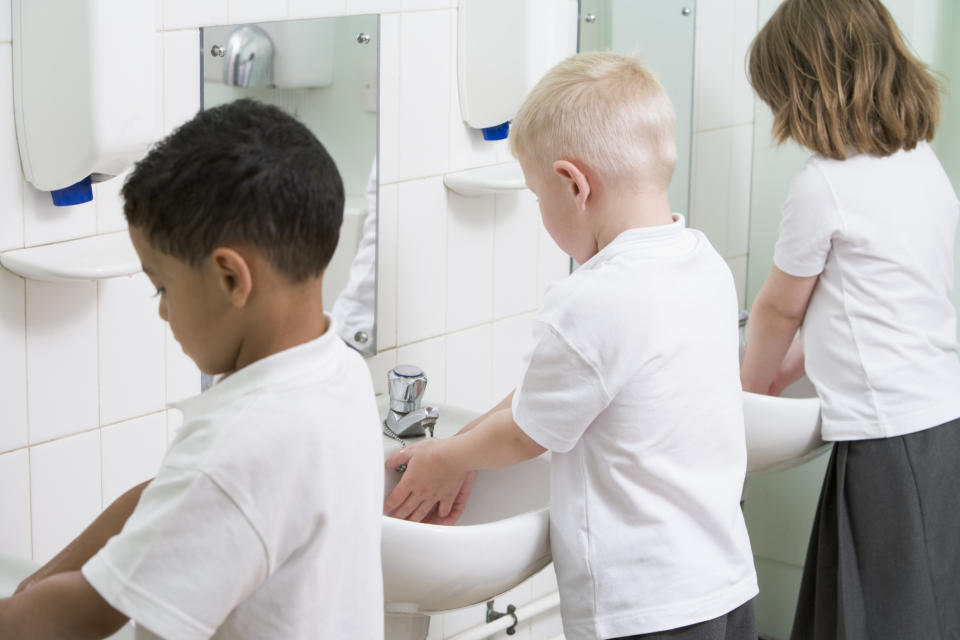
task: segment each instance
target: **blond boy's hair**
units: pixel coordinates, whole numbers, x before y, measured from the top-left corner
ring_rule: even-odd
[[[839,160],[860,153],[884,157],[901,149],[912,150],[921,140],[932,141],[939,115],[939,82],[909,50],[889,12],[879,0],[785,0],[757,35],[749,52],[749,76],[756,93],[774,111],[773,137],[779,144],[790,138],[823,156]]]
[[[676,163],[675,116],[671,102],[656,77],[637,58],[608,52],[587,52],[572,56],[553,67],[532,89],[511,124],[509,140],[511,151],[515,156],[546,164],[561,160],[583,163],[606,179],[623,182],[638,190],[667,189]]]

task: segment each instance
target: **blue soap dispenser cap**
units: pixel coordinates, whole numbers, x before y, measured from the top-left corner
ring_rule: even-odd
[[[509,121],[499,125],[482,128],[481,130],[484,140],[492,141],[505,139],[508,137],[509,129]]]
[[[90,176],[89,176],[70,186],[50,192],[55,206],[68,206],[80,204],[88,202],[93,199],[92,184]]]

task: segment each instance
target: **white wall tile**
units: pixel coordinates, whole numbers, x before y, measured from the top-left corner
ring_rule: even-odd
[[[734,256],[744,254],[748,252],[752,169],[753,124],[735,126],[731,131],[731,148],[728,164],[730,173],[729,178],[728,213],[726,239],[726,256]]]
[[[100,234],[128,229],[123,210],[123,202],[120,192],[124,181],[129,172],[125,172],[110,179],[94,185],[94,200],[97,211],[97,230]]]
[[[28,441],[27,420],[26,359],[25,334],[25,289],[24,280],[3,269],[0,269],[0,355],[0,428],[0,452],[8,451],[26,446]]]
[[[747,256],[743,255],[732,258],[727,258],[726,261],[733,275],[737,293],[739,308],[746,309],[746,301],[745,297],[747,272]]]
[[[229,23],[233,24],[279,20],[286,20],[289,15],[289,7],[288,0],[271,0],[267,2],[260,0],[229,0]]]
[[[96,208],[93,201],[77,205],[59,207],[54,205],[50,193],[38,190],[24,180],[23,185],[24,234],[26,246],[32,246],[93,235],[96,233]]]
[[[757,32],[758,0],[735,0],[735,26],[733,34],[733,63],[732,67],[733,75],[731,81],[733,93],[732,112],[733,124],[751,123],[754,119],[754,93],[748,79],[747,68],[747,56],[750,43]]]
[[[445,318],[446,263],[446,190],[440,177],[399,184],[398,190],[399,221],[398,226],[398,344],[402,345],[440,335],[444,332]]]
[[[387,372],[397,365],[397,349],[390,349],[379,353],[372,357],[366,359],[373,383],[374,389],[376,395],[383,395],[388,392],[387,385]]]
[[[92,431],[30,448],[30,458],[32,509],[33,559],[43,564],[71,541],[97,516],[101,509],[100,440],[99,431]]]
[[[442,174],[447,170],[450,108],[450,43],[455,31],[455,12],[451,10],[405,13],[401,15],[399,113],[401,126],[399,132],[399,178],[406,179]]]
[[[493,272],[495,217],[495,202],[493,196],[479,197],[464,197],[448,191],[447,206],[447,331],[453,331],[491,321],[493,312]]]
[[[498,402],[513,390],[519,382],[524,359],[529,353],[533,345],[532,332],[532,324],[533,314],[527,314],[498,321],[493,324],[493,379],[492,390],[494,401]]]
[[[570,273],[570,257],[561,250],[547,232],[540,219],[538,225],[538,263],[537,286],[537,304],[539,305],[547,288],[552,284],[566,278]]]
[[[165,331],[166,369],[166,403],[172,403],[200,393],[200,381],[201,373],[197,366],[184,352],[167,326]]]
[[[377,350],[381,351],[395,347],[397,343],[397,306],[398,202],[398,189],[396,185],[384,185],[380,187],[378,209],[378,243],[377,310]]]
[[[147,416],[105,427],[101,431],[102,471],[102,504],[106,507],[132,487],[155,476],[167,447],[167,419],[166,412],[159,412]]]
[[[489,410],[500,398],[494,398],[492,394],[493,338],[493,329],[491,324],[486,324],[464,331],[447,335],[446,358],[447,383],[446,388],[446,401],[450,404],[483,413]]]
[[[457,6],[457,0],[401,0],[401,11],[413,11],[434,9],[451,8]]]
[[[98,423],[97,288],[95,282],[57,283],[26,281],[26,317],[29,433],[31,443],[37,443],[95,427]]]
[[[180,29],[206,25],[218,25],[228,23],[228,0],[203,0],[199,2],[195,0],[163,0],[163,29],[168,30]]]
[[[408,364],[420,367],[426,375],[428,382],[421,404],[438,403],[446,402],[446,341],[444,337],[440,337],[400,347],[397,351],[397,364]]]
[[[31,558],[30,501],[29,471],[28,452],[25,448],[14,452],[0,455],[0,520],[0,550],[5,554],[27,559]]]
[[[345,14],[346,10],[346,0],[289,0],[289,15],[290,19],[311,18]]]
[[[538,243],[538,232],[540,216],[535,196],[529,191],[524,191],[496,196],[496,223],[494,257],[494,283],[493,287],[494,317],[501,318],[535,309],[537,305]]]
[[[12,53],[10,44],[0,44],[0,105],[4,105],[0,112],[0,213],[0,251],[23,246],[23,198],[22,173],[20,165],[13,113],[12,78]],[[4,15],[9,19],[9,2],[0,2],[0,10],[6,7],[7,11]],[[7,27],[9,33],[9,23]]]
[[[0,0],[0,42],[11,42],[11,0]]]
[[[201,104],[200,57],[199,29],[163,33],[164,82],[163,95],[163,129],[164,135],[168,134],[181,124],[192,118],[200,109]]]
[[[379,13],[398,12],[401,8],[401,0],[346,0],[346,10],[348,14]]]
[[[392,183],[398,179],[399,171],[400,88],[400,25],[401,19],[399,14],[387,14],[380,17],[379,88],[379,177],[381,185]]]
[[[732,80],[734,73],[734,37],[736,25],[736,13],[732,9],[729,2],[700,2],[697,7],[694,84],[694,132],[733,125],[733,110],[734,92]]]
[[[114,278],[100,282],[99,348],[100,368],[100,424],[108,424],[162,410],[165,399],[165,353],[164,326],[157,313],[157,301],[152,296],[154,289],[146,275],[141,273],[130,277]]]
[[[691,192],[691,211],[689,225],[704,232],[716,250],[722,255],[727,255],[726,237],[729,211],[730,173],[729,162],[733,138],[731,128],[722,128],[693,135],[693,166],[691,174],[692,187]]]

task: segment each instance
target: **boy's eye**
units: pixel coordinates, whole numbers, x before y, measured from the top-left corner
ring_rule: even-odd
[[[165,288],[163,287],[158,287],[153,297],[158,297],[164,294],[165,292]]]

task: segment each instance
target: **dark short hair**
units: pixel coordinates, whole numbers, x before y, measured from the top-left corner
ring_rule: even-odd
[[[919,142],[932,140],[940,113],[939,93],[942,88],[934,75],[910,52],[889,12],[879,0],[786,0],[758,33],[749,52],[749,79],[760,98],[771,107],[774,116],[773,137],[778,143],[790,138],[823,156],[839,160],[858,153],[884,157],[901,149],[912,150]]]
[[[136,165],[123,185],[124,213],[129,224],[142,230],[155,248],[196,267],[217,247],[233,243],[247,244],[258,250],[282,274],[295,283],[322,274],[336,248],[343,214],[344,194],[341,176],[326,149],[303,124],[276,107],[245,99],[202,111],[152,148]]]

